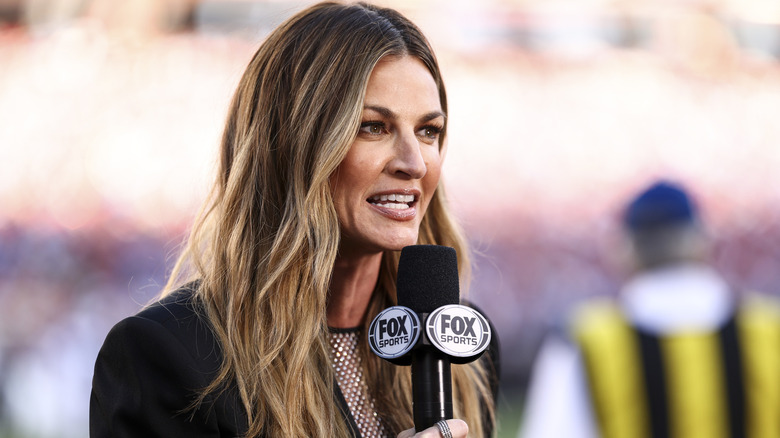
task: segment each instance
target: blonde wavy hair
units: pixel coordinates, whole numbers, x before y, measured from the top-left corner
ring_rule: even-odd
[[[209,396],[235,384],[248,417],[248,437],[271,436],[298,437],[345,437],[352,436],[334,398],[334,375],[328,356],[327,296],[340,241],[339,223],[331,196],[329,177],[344,158],[359,129],[366,86],[374,66],[385,56],[415,56],[425,63],[438,86],[443,112],[447,111],[446,94],[436,58],[421,31],[396,11],[361,3],[347,5],[325,1],[300,12],[274,30],[251,59],[232,99],[222,140],[219,168],[211,193],[196,221],[162,295],[169,294],[186,281],[201,280],[196,292],[223,352],[223,364],[214,381],[201,392],[195,407]],[[369,353],[366,339],[360,341],[367,382],[376,400],[376,410],[393,433],[413,427],[410,368],[394,366]],[[453,368],[454,415],[467,421],[473,433],[493,426],[494,410],[488,359]],[[442,187],[438,188],[422,221],[418,242],[455,247],[463,279],[469,275],[469,259],[466,241],[448,212]],[[394,304],[398,252],[384,254],[380,276],[365,318],[362,334],[378,311]]]

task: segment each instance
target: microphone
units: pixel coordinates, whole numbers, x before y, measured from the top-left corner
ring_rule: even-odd
[[[398,267],[397,288],[397,305],[384,310],[374,318],[369,328],[369,345],[375,354],[397,365],[411,365],[413,392],[413,414],[416,431],[420,431],[432,426],[438,421],[453,418],[451,363],[462,364],[478,359],[490,344],[491,331],[487,320],[478,312],[470,307],[459,305],[459,282],[456,253],[453,248],[435,245],[414,245],[402,248]]]
[[[406,306],[424,318],[438,308],[459,303],[459,282],[456,253],[453,248],[433,245],[416,245],[403,248],[399,262],[397,281],[397,298],[399,306]],[[413,392],[413,408],[415,428],[420,431],[432,426],[438,421],[453,418],[452,395],[451,363],[447,354],[424,342],[420,346],[411,352],[411,368]]]

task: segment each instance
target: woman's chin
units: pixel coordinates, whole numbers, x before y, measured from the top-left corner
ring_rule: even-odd
[[[411,231],[407,232],[400,232],[391,236],[387,236],[376,243],[381,247],[383,251],[399,251],[404,247],[417,244],[418,234],[416,231]]]

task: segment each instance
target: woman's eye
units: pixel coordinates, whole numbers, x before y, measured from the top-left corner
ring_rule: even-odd
[[[425,126],[418,131],[420,136],[428,140],[433,141],[437,140],[441,133],[442,128],[437,126]]]
[[[363,122],[360,127],[360,132],[371,135],[378,135],[384,133],[385,127],[383,123],[379,122]]]

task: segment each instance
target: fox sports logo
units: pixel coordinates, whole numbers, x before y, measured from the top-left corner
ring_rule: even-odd
[[[419,319],[415,311],[403,306],[394,306],[384,310],[374,318],[369,328],[369,344],[374,353],[385,359],[393,359],[402,356],[412,349],[418,340],[421,331]]]
[[[466,306],[453,304],[440,307],[428,316],[426,323],[426,333],[431,342],[441,351],[455,357],[471,357],[482,353],[489,345],[491,338],[491,331],[487,320],[476,310]]]

